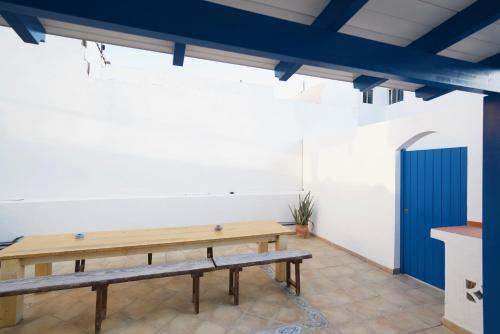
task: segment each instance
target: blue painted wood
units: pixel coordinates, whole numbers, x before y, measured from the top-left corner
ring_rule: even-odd
[[[443,179],[442,176],[442,163],[443,151],[439,150],[434,153],[433,168],[433,224],[442,221],[443,217],[442,212],[442,206],[441,204],[443,199],[442,192]],[[438,286],[444,286],[444,276],[441,269],[444,267],[444,248],[440,241],[431,238],[432,253],[437,255],[432,257],[432,279],[436,284]]]
[[[401,189],[402,199],[401,254],[401,272],[409,275],[440,288],[444,288],[444,245],[440,241],[430,238],[430,229],[436,227],[464,225],[467,219],[467,148],[448,148],[442,149],[411,151],[403,151],[401,156],[402,166],[402,185]]]
[[[178,66],[183,66],[184,60],[185,55],[186,45],[182,43],[175,43],[174,45],[173,64],[173,65]]]
[[[24,42],[32,44],[38,44],[41,42],[45,42],[45,30],[43,26],[37,18],[32,16],[20,15],[11,12],[5,11],[0,11],[0,14],[5,20],[13,29]]]
[[[492,67],[435,55],[420,51],[365,39],[336,32],[322,30],[293,22],[279,19],[200,0],[168,1],[127,1],[111,0],[104,2],[95,0],[83,1],[54,0],[50,1],[26,0],[0,1],[0,10],[6,10],[20,14],[72,23],[142,36],[274,59],[295,63],[340,70],[450,89],[455,89],[479,93],[500,92],[500,71]],[[336,47],[324,47],[332,44]]]
[[[496,94],[484,98],[483,111],[484,111],[483,124],[483,280],[484,298],[483,302],[484,334],[490,334],[498,333],[498,319],[500,307],[500,267],[498,264],[500,253],[500,150],[500,95]]]
[[[387,81],[387,79],[370,76],[362,75],[353,80],[353,87],[363,92],[374,88]]]
[[[480,0],[475,2],[468,7],[453,16],[424,35],[408,45],[407,47],[429,52],[434,54],[446,49],[452,45],[491,24],[500,18],[500,1],[496,0]],[[354,88],[364,91],[371,89],[386,81],[386,79],[367,76],[360,76],[353,81]]]
[[[424,229],[422,229],[422,243],[424,248],[423,265],[424,277],[425,281],[432,281],[433,277],[433,266],[432,239],[430,242],[426,241],[427,237],[426,232],[430,230],[434,225],[433,206],[433,196],[428,196],[428,194],[433,194],[433,164],[434,152],[430,151],[425,151],[424,176],[423,184],[424,182],[424,215]]]
[[[425,86],[420,88],[415,91],[415,97],[422,98],[425,102],[436,98],[446,94],[452,92],[453,90],[438,88],[429,86]],[[500,68],[500,53],[487,58],[478,63]]]
[[[311,25],[312,27],[332,31],[337,31],[369,0],[331,0],[328,4],[318,16]],[[282,61],[277,64],[275,68],[275,77],[282,81],[288,80],[302,65],[300,64],[285,62]]]

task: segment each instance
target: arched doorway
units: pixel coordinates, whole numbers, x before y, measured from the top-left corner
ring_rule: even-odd
[[[444,247],[442,243],[430,237],[430,228],[461,225],[466,224],[467,216],[467,147],[461,147],[422,149],[412,150],[411,146],[423,136],[400,149],[400,271],[439,288],[444,288]]]

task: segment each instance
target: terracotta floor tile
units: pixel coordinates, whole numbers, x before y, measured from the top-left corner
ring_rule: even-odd
[[[439,325],[443,312],[443,293],[404,275],[393,276],[354,256],[317,238],[301,239],[290,237],[287,244],[290,249],[304,249],[313,252],[313,259],[304,261],[302,268],[302,297],[291,296],[268,275],[267,267],[245,268],[240,277],[240,304],[234,307],[232,297],[228,293],[228,271],[220,271],[205,274],[201,281],[200,314],[195,315],[191,301],[191,280],[188,276],[132,282],[110,286],[108,298],[108,316],[102,324],[102,333],[166,333],[170,334],[217,333],[253,333],[297,325],[324,326],[315,330],[304,329],[302,333],[321,334],[377,334],[406,333],[418,330],[425,334],[451,334],[448,330]],[[86,288],[25,296],[24,320],[16,326],[0,330],[0,334],[35,333],[93,333],[94,326],[95,293]],[[86,270],[106,268],[117,268],[148,263],[145,255],[86,261]],[[153,263],[173,262],[206,257],[206,249],[153,254]],[[219,247],[214,249],[214,255],[227,255],[255,252],[256,244]],[[70,273],[74,271],[74,261],[53,264],[54,273]],[[33,276],[33,267],[27,267],[26,275]],[[268,247],[274,251],[274,244]]]

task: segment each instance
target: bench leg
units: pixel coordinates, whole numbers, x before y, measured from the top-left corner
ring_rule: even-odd
[[[193,286],[193,293],[192,297],[194,305],[195,313],[195,314],[199,314],[199,305],[200,285],[200,278],[204,274],[200,273],[194,273],[192,274]]]
[[[152,263],[152,253],[148,253],[148,265],[151,265]]]
[[[291,284],[291,265],[289,261],[287,261],[286,264],[286,284],[287,288],[290,288]]]
[[[96,286],[91,289],[96,291],[96,302],[95,325],[95,332],[98,333],[100,332],[101,328],[102,321],[106,318],[107,310],[107,292],[108,288],[107,284],[102,286]]]
[[[102,293],[102,314],[103,314],[102,318],[103,320],[106,319],[107,315],[107,304],[108,290],[108,286],[105,286]]]
[[[295,265],[295,283],[296,295],[299,296],[300,294],[300,265],[301,261],[298,261],[294,263]]]
[[[3,297],[0,298],[0,328],[8,327],[16,325],[23,317],[23,307],[24,295],[19,296]],[[19,260],[5,260],[1,262],[0,280],[19,279],[24,277],[24,267]]]
[[[207,258],[208,258],[212,259],[213,257],[213,249],[212,247],[208,247],[207,250]]]
[[[243,269],[239,268],[237,268],[233,271],[234,273],[234,285],[233,289],[234,299],[234,305],[239,305],[239,272]]]
[[[38,264],[35,264],[35,275],[36,277],[43,276],[47,276],[52,275],[52,263],[42,263]]]
[[[192,303],[195,303],[195,296],[196,286],[195,286],[196,284],[194,276],[192,276]]]
[[[233,280],[233,270],[231,269],[229,269],[229,295],[233,295],[233,289],[234,285]]]

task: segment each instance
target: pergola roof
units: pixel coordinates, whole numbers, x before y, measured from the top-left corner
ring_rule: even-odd
[[[340,21],[338,32],[349,35],[403,47],[410,46],[434,29],[476,2],[472,0],[413,0],[409,1],[391,0],[311,0],[209,0],[214,3],[301,24],[314,26],[314,22],[329,10],[338,12],[355,3],[357,7],[347,16],[341,19],[337,17],[327,19]],[[500,52],[500,14],[495,0],[478,0],[476,4],[482,2],[496,10],[477,10],[479,18],[468,15],[462,21],[471,21],[458,41],[442,49],[437,54],[456,59],[477,63]],[[39,16],[39,20],[48,34],[88,40],[166,53],[175,53],[175,42],[164,39],[141,35],[81,24],[76,20],[72,22]],[[185,51],[185,56],[274,70],[281,60],[249,54],[212,48],[187,43]],[[353,81],[361,75],[355,72],[318,66],[298,64],[296,73],[345,81]],[[379,84],[384,87],[399,88],[412,91],[424,86],[418,83],[391,79]],[[2,8],[2,3],[20,3],[24,1],[0,1],[0,13]],[[8,25],[4,19],[0,18],[0,25]]]

